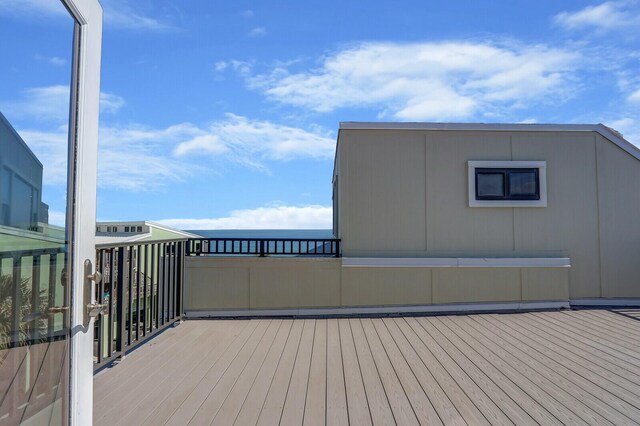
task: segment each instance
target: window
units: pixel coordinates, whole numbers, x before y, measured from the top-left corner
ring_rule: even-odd
[[[542,161],[468,161],[469,207],[546,207],[547,203],[546,184],[546,162]]]
[[[129,226],[125,226],[124,228],[124,232],[127,232],[128,234],[129,230]]]
[[[137,228],[137,232],[142,232],[142,226],[138,226]]]
[[[475,195],[475,200],[540,200],[539,183],[539,172],[537,168],[506,168],[502,169],[482,168],[475,168],[475,184],[476,188]]]

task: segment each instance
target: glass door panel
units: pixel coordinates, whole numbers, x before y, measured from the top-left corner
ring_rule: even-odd
[[[36,2],[5,2],[0,8],[0,51],[3,59],[0,63],[0,425],[29,424],[59,425],[68,423],[69,391],[69,305],[71,294],[70,253],[67,200],[68,182],[70,87],[72,64],[74,21],[60,0],[43,0]]]

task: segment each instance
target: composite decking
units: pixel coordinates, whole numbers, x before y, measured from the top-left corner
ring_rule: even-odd
[[[609,310],[575,310],[551,312],[384,318],[210,320],[190,320],[163,333],[125,358],[120,364],[96,375],[94,383],[94,417],[96,425],[186,425],[255,425],[310,425],[519,424],[640,424],[640,320]]]

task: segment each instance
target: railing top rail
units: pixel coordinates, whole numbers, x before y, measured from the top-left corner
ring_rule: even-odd
[[[98,250],[103,249],[123,247],[132,246],[142,246],[146,245],[167,243],[178,242],[184,242],[189,239],[175,239],[153,240],[147,240],[131,241],[119,243],[106,243],[96,244],[95,248]]]
[[[204,237],[202,238],[191,238],[188,240],[193,241],[248,241],[252,242],[257,241],[283,241],[287,242],[291,241],[298,242],[331,242],[340,241],[340,239],[334,238],[266,238],[261,237],[259,238],[241,237],[235,238],[237,237]]]
[[[66,252],[66,248],[61,247],[59,248],[52,248],[30,249],[0,251],[0,258],[4,259],[9,258],[16,258],[34,256],[52,254],[60,254]]]

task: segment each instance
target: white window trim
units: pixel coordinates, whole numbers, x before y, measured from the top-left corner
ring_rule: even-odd
[[[468,161],[468,193],[469,207],[547,207],[546,161]],[[540,200],[476,200],[475,171],[476,168],[537,168],[539,171],[539,182]]]

